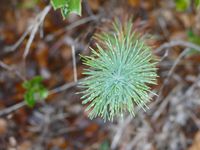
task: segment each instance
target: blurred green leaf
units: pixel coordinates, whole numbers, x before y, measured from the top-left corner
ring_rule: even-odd
[[[99,150],[109,150],[110,148],[109,141],[107,140],[105,140],[100,146]]]
[[[63,7],[67,5],[68,5],[68,0],[51,0],[51,3],[53,7],[55,10]]]
[[[200,0],[195,0],[195,6],[198,8],[200,8]]]
[[[193,43],[197,45],[200,45],[200,36],[196,34],[191,30],[190,29],[187,33],[188,41]],[[194,49],[193,49],[189,51],[188,54],[189,55],[200,54],[200,52]]]
[[[191,30],[189,30],[187,34],[188,36],[188,40],[193,43],[200,45],[200,36],[196,34]]]
[[[32,91],[28,91],[30,92],[26,92],[24,96],[24,98],[26,102],[29,107],[33,107],[34,106],[36,102],[34,98],[34,92]]]
[[[68,5],[69,7],[70,13],[75,13],[79,15],[81,15],[81,0],[70,0]]]
[[[61,13],[64,19],[67,18],[70,13],[75,13],[79,15],[81,15],[81,0],[51,0],[51,3],[52,5],[55,10],[57,9],[61,9]]]
[[[175,0],[176,10],[179,11],[184,11],[188,9],[186,8],[188,8],[190,4],[190,0]]]
[[[40,97],[38,98],[43,99],[47,98],[48,94],[48,90],[45,88],[40,87],[40,88],[39,92],[38,90],[39,94]]]
[[[43,99],[47,98],[48,94],[48,90],[43,86],[42,81],[43,80],[41,76],[37,76],[32,79],[23,83],[23,87],[26,89],[26,93],[24,95],[24,99],[26,102],[28,106],[33,107],[38,100],[45,100]]]

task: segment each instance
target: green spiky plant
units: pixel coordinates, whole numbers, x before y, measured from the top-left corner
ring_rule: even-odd
[[[97,51],[91,48],[92,52],[92,56],[83,56],[84,64],[90,68],[84,69],[83,75],[87,75],[85,80],[80,83],[80,85],[84,90],[80,93],[82,93],[83,104],[89,104],[86,109],[86,111],[89,111],[89,118],[102,117],[105,121],[109,120],[113,121],[114,117],[123,115],[127,111],[134,116],[134,111],[136,105],[144,109],[144,111],[147,107],[146,103],[150,100],[148,93],[151,92],[150,89],[149,84],[156,84],[156,76],[157,78],[156,69],[156,63],[154,56],[152,55],[151,48],[145,43],[145,39],[135,32],[133,30],[133,24],[129,21],[122,25],[119,21],[114,23],[113,28],[113,32],[107,33],[107,32],[96,36],[99,44],[96,43]]]

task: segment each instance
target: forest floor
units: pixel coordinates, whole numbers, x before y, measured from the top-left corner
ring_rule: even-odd
[[[192,7],[184,11],[177,11],[173,0],[128,0],[124,1],[112,0],[83,0],[82,5],[83,9],[83,13],[81,17],[73,14],[64,21],[59,11],[55,11],[48,5],[48,1],[44,0],[36,4],[31,0],[1,0],[0,5],[0,117],[0,150],[94,150],[178,150],[200,150],[200,35],[200,11]],[[149,108],[145,113],[140,109],[134,118],[128,115],[123,119],[117,119],[113,122],[105,122],[100,118],[90,120],[87,116],[87,112],[84,112],[85,106],[81,105],[80,95],[74,94],[80,91],[74,78],[74,65],[72,60],[76,60],[78,81],[85,77],[81,74],[84,68],[79,55],[89,55],[91,51],[88,47],[94,47],[93,35],[102,31],[108,31],[112,22],[116,16],[122,21],[129,17],[133,17],[136,30],[142,33],[147,33],[153,36],[153,39],[148,40],[153,52],[160,60],[158,64],[158,85],[151,88],[158,96],[152,96],[152,101],[148,104]],[[22,86],[23,81],[38,75],[44,77],[44,85],[52,92],[45,101],[37,103],[33,108],[26,106],[23,97],[25,90]],[[75,59],[72,56],[72,47],[75,48]]]

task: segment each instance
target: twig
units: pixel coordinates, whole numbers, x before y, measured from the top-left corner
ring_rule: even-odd
[[[161,56],[160,62],[161,62],[166,58],[168,57],[169,53],[169,49],[167,49],[162,57]]]
[[[25,51],[23,55],[24,58],[26,58],[26,56],[27,56],[32,42],[38,29],[42,24],[46,16],[50,10],[51,8],[50,4],[49,6],[46,6],[41,13],[38,14],[35,19],[31,24],[20,38],[14,45],[6,47],[5,50],[5,52],[11,52],[16,50],[20,45],[26,37],[29,33],[30,35],[29,39],[26,45]]]
[[[26,45],[25,51],[23,55],[24,60],[27,56],[32,42],[39,27],[41,25],[45,18],[48,12],[49,12],[51,8],[50,4],[49,6],[46,6],[42,12],[37,16],[34,22],[34,24],[30,34],[30,37]]]
[[[123,136],[124,131],[129,124],[130,124],[132,120],[132,116],[130,115],[123,121],[119,122],[119,124],[117,128],[116,132],[113,138],[111,145],[111,149],[116,149],[116,148],[118,145],[122,136]],[[135,117],[137,114],[140,118],[143,113],[138,113],[141,108],[142,107],[137,106],[139,107],[136,107],[135,112]],[[151,93],[153,95],[149,95],[151,98],[155,95]]]
[[[72,30],[74,28],[86,23],[94,20],[98,20],[100,17],[100,15],[91,15],[93,16],[86,17],[75,22],[71,24],[65,28],[65,31]]]
[[[73,70],[74,78],[74,82],[77,82],[77,70],[76,61],[75,48],[73,45],[71,49],[72,50],[72,54],[73,64]]]
[[[178,58],[173,65],[168,74],[166,80],[165,78],[164,82],[159,91],[158,97],[157,97],[155,105],[161,100],[161,95],[164,88],[173,72],[175,68],[184,55],[190,50],[188,49],[194,49],[200,52],[200,46],[197,45],[193,43],[185,41],[179,40],[173,40],[175,41],[171,41],[167,43],[165,43],[156,49],[155,52],[158,53],[164,49],[168,49],[172,47],[178,46],[182,46],[188,48],[186,49],[180,54]]]
[[[167,105],[171,99],[175,92],[176,93],[179,89],[180,91],[181,86],[179,85],[177,85],[163,101],[156,109],[156,110],[153,114],[152,118],[151,118],[154,123],[164,111],[167,106]]]
[[[25,106],[26,106],[26,105],[25,101],[21,101],[23,102],[20,102],[16,104],[14,104],[14,105],[4,109],[0,111],[0,117],[6,115],[7,115]],[[61,86],[52,90],[50,90],[48,95],[50,95],[64,91],[78,84],[81,80],[78,80],[80,81],[68,83]]]
[[[1,67],[11,72],[15,72],[13,73],[17,75],[15,76],[18,76],[21,80],[25,81],[26,80],[24,76],[22,75],[21,74],[18,70],[16,70],[13,68],[4,63],[5,62],[0,61],[0,67]]]
[[[25,106],[26,105],[25,101],[21,101],[23,102],[20,102],[14,105],[0,111],[0,117],[11,113]]]
[[[81,25],[89,22],[94,20],[98,20],[100,17],[100,15],[91,15],[93,16],[86,17],[72,23],[64,28],[64,30],[62,29],[59,30],[54,33],[53,36],[57,36],[67,31],[72,30],[72,29],[77,27]],[[52,35],[49,35],[45,37],[45,40],[50,41],[52,39]]]
[[[184,56],[190,51],[190,48],[187,48],[183,51],[182,51],[176,60],[173,64],[173,65],[169,71],[165,80],[164,80],[163,84],[160,89],[159,92],[158,96],[156,100],[158,103],[160,101],[161,97],[161,95],[170,78],[174,71],[176,67]]]
[[[131,142],[126,145],[126,150],[132,150],[135,145],[143,138],[144,138],[144,134],[141,132],[139,132],[135,135],[138,135],[134,137],[131,141]]]
[[[5,47],[4,51],[7,52],[11,52],[16,50],[20,45],[29,33],[31,31],[32,27],[32,25],[27,28],[27,29],[20,38],[14,45]]]
[[[81,80],[78,80],[80,81],[68,83],[54,89],[49,91],[49,95],[55,94],[66,90],[78,84]]]
[[[119,126],[117,127],[117,131],[112,141],[111,145],[111,149],[116,149],[116,148],[118,144],[125,129],[127,125],[131,122],[132,118],[130,115],[125,119],[125,120],[120,122]]]
[[[173,73],[175,69],[181,60],[191,49],[190,48],[187,48],[183,51],[182,51],[174,63],[169,72],[167,76],[168,79]]]
[[[164,49],[173,47],[177,46],[181,46],[189,48],[194,49],[200,52],[200,46],[197,45],[193,43],[185,41],[179,40],[174,40],[172,41],[171,41],[167,43],[165,43],[156,49],[155,52],[158,53]]]

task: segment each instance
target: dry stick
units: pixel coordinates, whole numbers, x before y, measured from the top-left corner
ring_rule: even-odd
[[[167,73],[167,77],[164,81],[163,84],[160,89],[158,95],[158,96],[155,102],[152,107],[155,107],[161,99],[161,95],[164,89],[164,88],[169,80],[174,71],[176,67],[184,56],[190,51],[190,48],[186,48],[178,57],[171,68],[168,74]],[[160,116],[162,111],[167,105],[169,101],[170,100],[166,100],[166,101],[163,102],[165,103],[162,103],[154,114],[152,118],[153,121],[157,120],[159,116]]]
[[[173,40],[175,41],[171,41],[167,43],[165,43],[156,49],[155,52],[158,53],[164,49],[168,49],[172,47],[179,46],[188,47],[186,48],[194,49],[200,52],[200,46],[197,45],[190,42],[188,42],[180,40]],[[172,67],[168,74],[167,79],[164,80],[164,83],[160,89],[158,96],[154,104],[154,105],[158,105],[157,104],[161,99],[161,95],[164,88],[164,87],[168,81],[169,78],[173,72],[177,64],[176,63],[177,63],[181,60],[178,60],[180,59],[185,55],[187,51],[188,51],[190,50],[186,50],[180,54],[178,59]]]
[[[23,101],[21,102],[20,102],[14,105],[4,109],[0,111],[0,117],[4,115],[10,114],[11,113],[25,106],[27,104],[25,103],[27,102]],[[77,81],[79,82],[73,82],[65,84],[59,87],[49,91],[48,97],[50,95],[64,91],[78,84],[81,80]]]
[[[16,76],[18,76],[21,80],[26,81],[25,77],[17,70],[16,70],[8,65],[1,61],[0,62],[0,67],[1,67],[11,72],[14,72]]]
[[[129,144],[128,142],[124,148],[126,150],[133,150],[135,146],[137,146],[141,140],[145,142],[145,141],[147,142],[149,138],[149,133],[152,133],[153,132],[152,123],[148,120],[143,117],[145,116],[140,116],[140,118],[139,118],[141,121],[140,129],[138,129],[138,130],[135,134],[134,132],[134,136],[133,138],[130,142]],[[140,149],[142,149],[141,147]],[[144,147],[143,149],[145,149]],[[144,146],[145,148],[145,145]]]
[[[183,96],[182,98],[186,98],[186,99],[192,96],[196,87],[197,89],[199,86],[197,85],[200,85],[200,73],[197,78],[193,83],[187,90]],[[192,112],[193,111],[188,111],[189,115],[192,119],[198,128],[200,129],[200,121],[199,117],[196,116],[198,115]],[[195,101],[192,101],[198,105],[200,105],[199,100],[197,104]]]
[[[34,38],[36,33],[38,29],[38,24],[35,24],[35,28],[34,26],[31,32],[30,36],[26,45],[25,50],[23,56],[24,60],[28,54],[29,50]]]
[[[38,29],[42,24],[48,12],[49,12],[51,8],[50,4],[49,6],[46,6],[41,13],[38,14],[32,24],[31,24],[20,38],[14,45],[6,47],[5,50],[7,52],[11,52],[16,50],[26,37],[29,33],[30,35],[30,37],[26,45],[25,51],[23,57],[25,58],[27,55],[30,48],[32,42]]]
[[[20,38],[14,45],[5,47],[4,51],[6,52],[10,52],[14,51],[18,48],[25,38],[29,33],[31,30],[33,26],[32,25],[27,28],[27,29]]]
[[[125,150],[133,150],[133,148],[136,144],[137,145],[138,142],[141,142],[139,141],[144,139],[144,133],[142,132],[137,132],[136,136],[132,139],[130,143],[127,144]]]
[[[76,82],[71,82],[63,85],[54,89],[49,91],[49,95],[55,94],[66,90],[77,85],[77,84],[83,80],[82,78],[81,80],[79,80]]]
[[[27,56],[31,45],[37,31],[40,26],[44,20],[48,12],[49,12],[51,8],[50,4],[49,6],[46,6],[42,12],[37,16],[34,22],[34,23],[31,33],[30,32],[30,37],[26,45],[25,51],[23,55],[24,60]]]
[[[65,30],[66,31],[70,30],[81,25],[91,21],[96,20],[100,18],[100,15],[91,15],[93,16],[86,17],[75,22],[66,27]]]
[[[131,122],[132,118],[130,115],[123,121],[121,121],[119,125],[116,133],[112,141],[111,145],[111,149],[116,149],[117,146],[121,138],[121,136],[122,136],[125,129],[127,125]]]
[[[185,41],[179,40],[173,40],[175,41],[171,41],[167,43],[165,43],[156,49],[155,52],[158,53],[164,49],[173,47],[177,46],[181,46],[189,48],[194,49],[200,52],[200,46],[197,45],[193,43]]]
[[[74,82],[77,82],[77,70],[76,61],[75,48],[73,45],[71,48],[72,52],[73,66]]]
[[[125,128],[126,130],[126,126],[127,126],[131,123],[132,119],[132,116],[130,115],[124,120],[126,121],[124,121],[120,124],[119,125],[115,135],[113,138],[111,145],[111,149],[116,149],[117,146],[120,141],[120,140],[123,135]],[[135,115],[136,116],[137,114],[140,115],[142,114],[138,114],[138,113],[140,109],[139,105],[137,108],[136,106]],[[151,98],[155,95],[151,93],[149,96]]]
[[[100,18],[100,15],[91,15],[93,16],[86,17],[72,23],[64,28],[64,29],[65,30],[61,29],[55,32],[53,36],[57,36],[65,32],[66,31],[72,30],[72,29],[77,27],[83,24],[87,23],[91,21],[96,20]],[[49,40],[53,39],[52,38],[51,39],[52,35],[47,35],[45,38],[45,40],[49,41]]]
[[[20,102],[10,107],[4,109],[0,111],[0,117],[4,115],[10,114],[10,113],[15,111],[25,106],[26,105],[25,101],[21,101],[23,102]]]
[[[175,93],[179,90],[180,90],[180,86],[175,86],[177,87],[173,88],[171,92],[169,93],[171,94],[168,94],[161,104],[160,104],[158,108],[156,108],[156,110],[153,115],[151,119],[154,123],[159,117],[165,109],[166,108],[168,103],[170,102],[171,98],[174,94]]]
[[[190,111],[188,111],[189,114],[192,119],[198,128],[200,129],[200,120],[194,112]]]
[[[179,40],[175,40],[167,43],[165,43],[156,49],[155,52],[158,53],[164,49],[168,48],[166,49],[168,49],[172,47],[178,46],[182,46],[192,49],[194,49],[200,52],[200,47],[198,45],[188,42]],[[165,85],[169,78],[172,74],[175,68],[179,62],[185,55],[189,50],[190,49],[186,49],[179,55],[178,59],[177,59],[172,67],[169,72],[167,78],[164,82],[164,86]],[[164,87],[161,87],[161,91],[160,89],[161,92]],[[161,93],[157,94],[160,96]],[[157,100],[161,98],[159,97],[158,97]]]
[[[165,86],[169,80],[175,69],[178,64],[181,60],[190,50],[190,48],[187,48],[182,52],[181,53],[176,60],[170,70],[168,74],[167,73],[167,77],[164,81],[163,85],[161,87],[157,98],[156,101],[159,101],[160,100],[160,96],[162,93]]]

